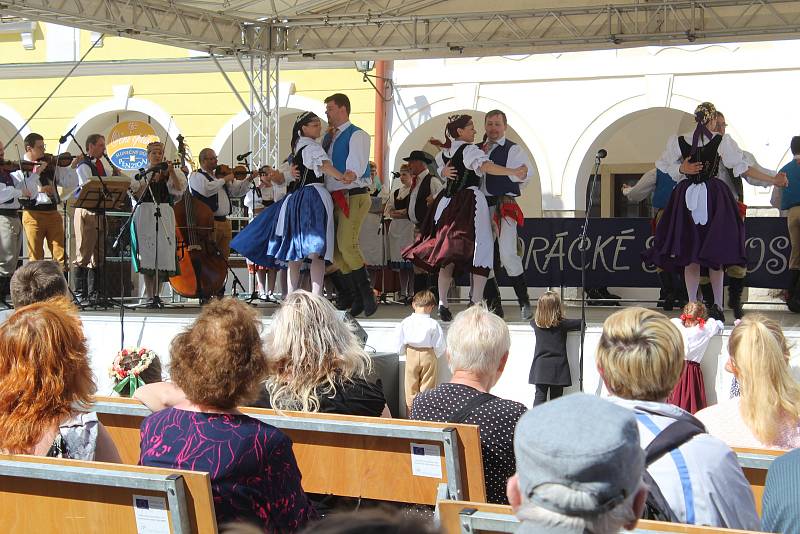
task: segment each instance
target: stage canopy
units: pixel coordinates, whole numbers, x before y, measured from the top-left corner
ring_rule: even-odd
[[[635,46],[795,38],[800,28],[800,3],[795,0],[630,0],[613,4],[588,0],[170,0],[0,0],[0,13],[165,44],[226,55],[265,55],[289,59],[407,59],[431,57],[504,55],[572,51]]]

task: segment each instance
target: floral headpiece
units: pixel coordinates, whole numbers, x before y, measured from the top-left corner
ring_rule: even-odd
[[[166,148],[164,143],[159,141],[154,141],[156,142],[152,142],[147,145],[147,149],[148,155],[152,150],[157,149],[161,149],[162,151]]]
[[[698,148],[701,137],[706,137],[710,140],[714,136],[706,126],[707,123],[716,117],[717,111],[713,103],[707,102],[702,102],[695,110],[694,116],[697,125],[693,134],[691,150],[690,151],[690,155],[694,155]]]
[[[113,390],[122,396],[122,391],[128,388],[128,397],[132,397],[137,388],[146,385],[139,375],[146,370],[157,356],[154,351],[141,347],[125,348],[118,352],[109,371],[109,376],[117,382]],[[129,356],[134,358],[134,362],[138,358],[138,363],[130,369],[124,369],[121,365],[122,360]]]
[[[680,319],[685,325],[686,321],[692,320],[696,322],[702,330],[703,329],[706,321],[703,317],[697,317],[691,314],[681,314]]]

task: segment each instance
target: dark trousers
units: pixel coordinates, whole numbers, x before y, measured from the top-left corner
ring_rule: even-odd
[[[563,395],[564,386],[559,386],[543,384],[535,384],[535,394],[533,406],[536,406],[545,403],[547,400],[549,390],[550,400],[553,400]]]

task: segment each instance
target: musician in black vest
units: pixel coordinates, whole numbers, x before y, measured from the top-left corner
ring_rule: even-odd
[[[19,198],[29,198],[32,194],[25,186],[24,181],[18,180],[8,171],[0,166],[0,298],[4,303],[10,292],[10,280],[17,266],[21,244],[22,226],[19,213],[20,207]],[[4,147],[0,141],[0,161],[5,160]]]
[[[24,208],[22,222],[25,234],[29,260],[44,260],[44,242],[47,241],[48,247],[51,251],[52,259],[66,270],[65,257],[65,236],[63,220],[57,210],[61,198],[57,188],[62,187],[66,189],[78,186],[78,177],[73,167],[50,167],[45,161],[33,166],[31,173],[21,170],[13,172],[15,179],[25,181],[27,189],[32,192],[31,201]],[[46,153],[44,139],[40,134],[32,133],[24,137],[25,160],[31,162],[40,162]],[[77,157],[73,162],[73,166],[79,164]]]
[[[250,185],[250,180],[235,180],[233,173],[216,178],[217,158],[216,153],[210,148],[204,148],[199,153],[200,170],[191,173],[188,178],[189,188],[192,194],[209,206],[214,213],[214,222],[213,239],[219,251],[226,260],[230,257],[230,244],[232,237],[232,225],[228,217],[231,213],[231,198],[242,197],[248,192]]]
[[[75,208],[73,220],[76,244],[75,258],[73,262],[72,276],[75,281],[76,296],[85,300],[97,292],[99,287],[97,273],[98,268],[105,260],[105,239],[106,229],[101,227],[101,216],[98,211],[84,208]],[[103,160],[106,147],[104,135],[94,133],[88,136],[86,142],[86,158],[82,158],[76,170],[81,188],[89,182],[109,175],[120,176],[119,170]],[[77,189],[75,196],[80,193]]]
[[[415,225],[415,241],[419,236],[420,227],[432,207],[435,199],[444,187],[442,181],[437,177],[431,174],[428,166],[435,161],[425,151],[415,150],[402,160],[407,161],[412,180],[411,192],[409,196],[408,218]],[[430,275],[418,267],[414,265],[414,294],[425,289],[436,287],[436,282],[429,279]]]
[[[533,168],[523,148],[506,138],[507,120],[505,113],[500,110],[492,110],[485,115],[485,139],[482,148],[492,162],[503,167],[516,168],[525,165],[528,171],[522,179],[512,175],[497,175],[487,174],[483,177],[481,189],[485,196],[492,212],[495,225],[496,251],[494,265],[495,274],[501,265],[505,269],[514,289],[520,307],[521,321],[530,321],[532,316],[522,260],[517,251],[517,227],[524,224],[523,214],[516,200],[530,180],[533,172]],[[498,315],[503,316],[496,279],[491,278],[487,284],[486,295],[488,303]]]

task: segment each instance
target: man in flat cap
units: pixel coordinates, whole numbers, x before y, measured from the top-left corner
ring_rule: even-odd
[[[643,481],[645,455],[641,448],[637,420],[631,411],[592,395],[573,394],[545,404],[527,412],[517,423],[514,440],[517,473],[508,481],[508,498],[520,523],[517,534],[613,534],[624,528],[629,530],[634,528],[644,508],[648,493]]]
[[[414,150],[403,160],[408,163],[409,171],[412,177],[411,191],[409,195],[408,217],[415,227],[415,241],[418,234],[420,226],[425,219],[429,210],[433,208],[433,202],[444,187],[441,181],[430,173],[428,165],[433,163],[433,158],[422,150]],[[429,275],[415,266],[414,271],[414,293],[437,285],[429,283]]]

